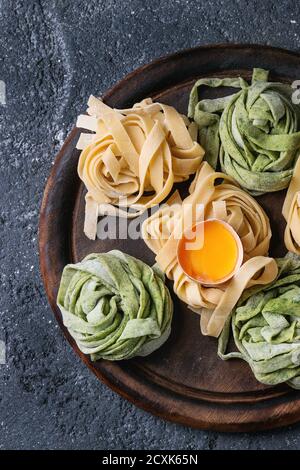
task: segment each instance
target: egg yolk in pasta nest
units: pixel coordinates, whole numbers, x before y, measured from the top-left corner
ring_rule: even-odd
[[[242,245],[238,236],[229,224],[217,219],[210,219],[195,225],[192,229],[185,233],[179,241],[177,254],[179,263],[186,274],[193,279],[204,284],[216,284],[224,282],[234,275],[234,274],[240,266],[242,261]]]

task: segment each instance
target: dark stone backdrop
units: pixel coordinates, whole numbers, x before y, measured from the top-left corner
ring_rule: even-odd
[[[0,196],[1,200],[0,229],[1,270],[0,337],[7,345],[7,364],[0,366],[0,448],[13,449],[63,448],[128,449],[144,448],[177,449],[300,448],[299,426],[266,433],[233,435],[199,431],[164,422],[136,408],[113,393],[93,376],[73,353],[57,326],[46,300],[39,273],[37,253],[37,226],[39,209],[44,186],[54,158],[90,93],[100,94],[133,69],[157,57],[180,49],[207,43],[230,42],[264,43],[299,50],[300,3],[294,0],[278,1],[148,0],[88,0],[42,1],[0,0],[0,78],[7,84],[7,107],[0,106]]]

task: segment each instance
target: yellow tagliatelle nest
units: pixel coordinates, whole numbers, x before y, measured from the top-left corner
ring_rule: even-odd
[[[196,126],[170,106],[153,102],[148,98],[136,104],[131,109],[117,110],[111,108],[95,97],[91,96],[88,102],[88,115],[79,116],[77,126],[95,132],[92,134],[82,133],[76,147],[82,150],[78,166],[78,172],[87,189],[85,223],[84,231],[89,238],[94,239],[96,234],[97,219],[98,215],[118,215],[124,217],[134,217],[141,214],[148,208],[158,204],[168,196],[174,183],[186,180],[189,176],[197,171],[204,154],[202,147],[196,142],[197,132]],[[126,210],[130,207],[131,211]]]
[[[287,250],[300,255],[300,155],[295,166],[293,175],[287,192],[282,210],[282,213],[287,223],[285,231],[284,239]]]
[[[214,172],[208,163],[203,162],[190,188],[190,195],[182,202],[178,193],[173,194],[168,203],[143,223],[142,232],[144,240],[148,246],[156,255],[156,260],[159,266],[174,283],[174,290],[180,299],[187,303],[191,309],[201,315],[201,329],[203,334],[214,336],[218,336],[222,330],[226,320],[245,288],[258,284],[267,284],[275,279],[278,270],[274,259],[267,257],[271,233],[268,217],[260,206],[248,193],[244,192],[232,178],[222,173]],[[244,261],[242,266],[234,277],[224,285],[216,287],[206,287],[192,280],[184,273],[177,260],[177,242],[186,228],[186,219],[191,227],[200,217],[205,220],[215,218],[223,220],[230,224],[240,237],[244,251]]]

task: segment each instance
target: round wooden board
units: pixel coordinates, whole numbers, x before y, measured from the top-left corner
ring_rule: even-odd
[[[149,264],[154,263],[154,257],[141,239],[133,240],[122,239],[89,241],[83,234],[84,202],[85,190],[77,175],[77,163],[80,152],[74,149],[80,132],[75,128],[64,144],[57,158],[47,183],[41,208],[39,242],[41,271],[47,295],[57,320],[70,344],[88,367],[105,383],[115,391],[138,406],[163,418],[190,426],[221,431],[254,431],[290,424],[300,420],[300,393],[285,386],[269,387],[257,382],[247,364],[239,360],[224,362],[217,357],[217,341],[213,338],[203,337],[199,330],[199,318],[173,295],[175,311],[171,336],[164,346],[148,357],[117,362],[99,361],[92,363],[89,358],[81,353],[63,325],[61,316],[56,304],[56,297],[63,267],[70,262],[76,262],[89,253],[119,249],[142,259]],[[282,81],[292,81],[300,77],[300,55],[289,51],[264,46],[244,45],[216,45],[187,50],[158,60],[133,72],[106,93],[103,100],[111,106],[125,108],[148,96],[174,106],[181,112],[186,113],[189,91],[196,78],[208,76],[242,76],[249,80],[253,67],[262,67],[271,71],[271,79]],[[270,254],[281,257],[285,251],[283,241],[284,220],[281,213],[284,191],[258,198],[270,217],[273,233]],[[213,96],[220,92],[215,90]]]

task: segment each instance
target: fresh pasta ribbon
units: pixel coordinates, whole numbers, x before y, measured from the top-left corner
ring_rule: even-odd
[[[190,195],[182,202],[178,192],[174,194],[167,204],[143,222],[142,229],[142,235],[146,244],[156,255],[156,260],[159,266],[166,274],[168,278],[174,281],[173,287],[175,292],[180,299],[187,303],[190,309],[201,315],[201,329],[203,334],[218,336],[222,329],[228,316],[245,288],[257,284],[267,284],[275,278],[277,273],[277,267],[274,260],[265,256],[268,252],[271,233],[269,221],[264,211],[259,205],[248,193],[244,192],[230,176],[214,171],[207,162],[203,162],[190,187]],[[199,214],[206,220],[212,218],[220,218],[231,225],[240,237],[244,250],[244,263],[237,274],[224,285],[216,287],[206,287],[188,277],[181,268],[177,260],[177,244],[184,231],[198,222]],[[188,226],[183,220],[188,220]]]
[[[190,95],[188,116],[194,119],[199,128],[200,143],[204,147],[206,154],[206,160],[216,169],[219,160],[223,171],[233,177],[244,188],[253,194],[259,194],[276,191],[286,188],[289,184],[295,163],[295,159],[300,147],[300,134],[299,129],[300,107],[292,103],[292,88],[288,85],[280,83],[268,82],[268,72],[262,69],[254,69],[251,86],[241,78],[211,78],[201,79],[196,82]],[[232,95],[221,98],[200,100],[200,90],[202,86],[214,87],[232,87],[241,89]]]
[[[300,389],[300,257],[292,253],[288,253],[285,257],[276,260],[279,268],[279,273],[277,279],[265,286],[255,286],[245,291],[231,317],[227,322],[219,339],[218,354],[223,359],[240,358],[248,362],[257,380],[265,384],[274,385],[285,382],[293,388]],[[235,343],[239,352],[226,352],[231,331],[232,330]]]
[[[257,256],[244,263],[238,272],[228,284],[222,295],[221,295],[218,303],[213,311],[205,310],[201,312],[201,318],[200,320],[201,330],[204,335],[208,335],[218,337],[222,331],[228,317],[241,296],[243,292],[246,288],[256,284],[263,285],[269,284],[277,275],[277,268],[274,259],[262,256]]]
[[[157,349],[166,341],[170,333],[173,310],[173,306],[170,294],[164,282],[164,274],[157,269],[152,269],[142,261],[116,250],[107,253],[97,254],[90,254],[79,263],[66,265],[63,272],[57,299],[57,303],[61,311],[64,324],[82,352],[91,355],[92,360],[102,359],[113,360],[129,359],[134,356],[145,356]]]
[[[202,147],[196,141],[197,133],[196,126],[170,106],[153,102],[148,98],[128,109],[120,110],[113,109],[91,95],[88,102],[88,115],[79,116],[77,126],[93,132],[93,134],[82,133],[76,147],[82,150],[78,165],[78,173],[87,188],[85,223],[84,231],[89,238],[94,239],[96,235],[97,217],[103,215],[115,215],[130,218],[140,215],[148,208],[157,205],[167,197],[171,191],[174,183],[184,181],[198,169],[204,154]]]
[[[284,239],[287,250],[296,254],[300,255],[300,158],[298,158],[291,181],[287,192],[282,210],[282,213],[287,223],[284,236]]]

